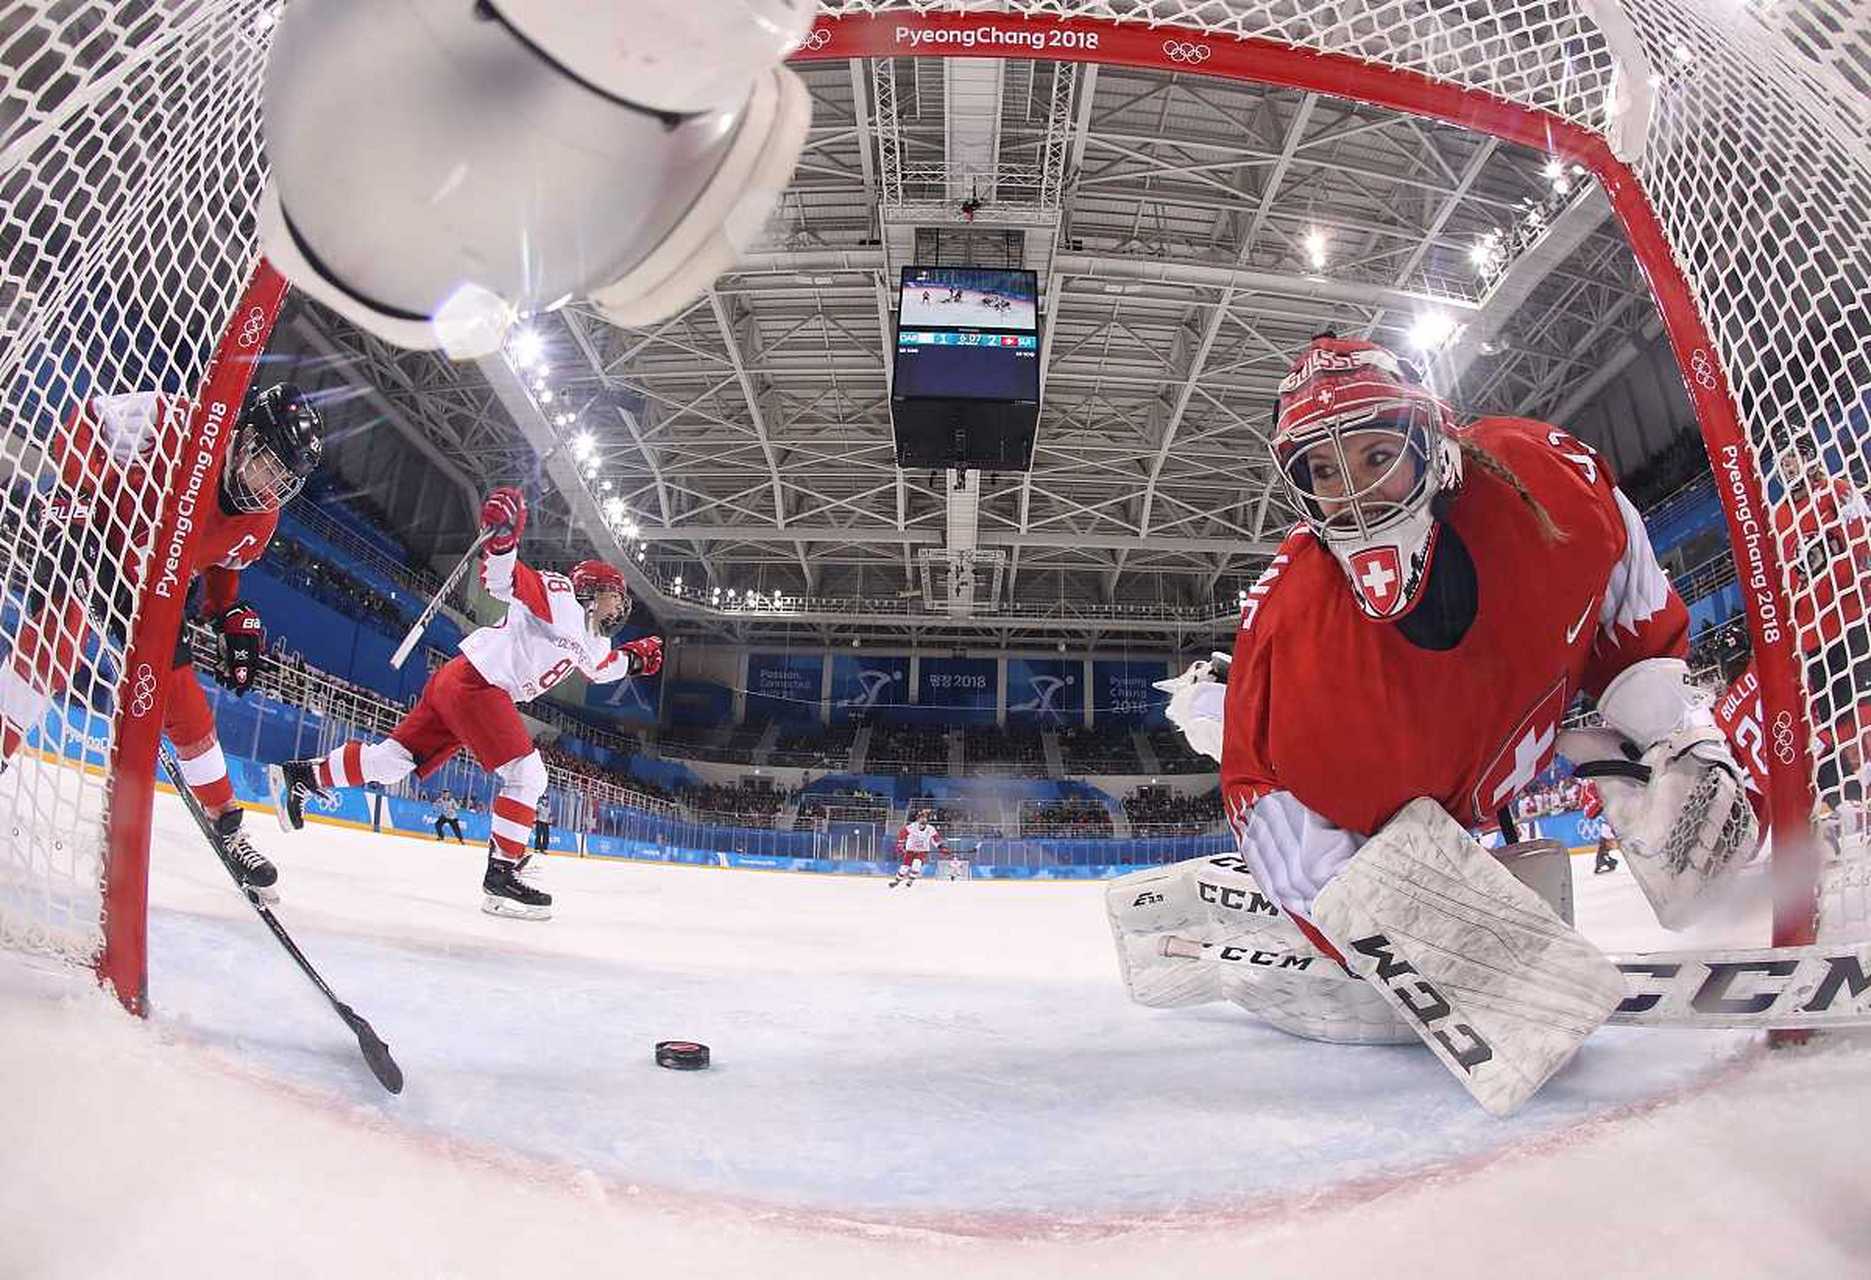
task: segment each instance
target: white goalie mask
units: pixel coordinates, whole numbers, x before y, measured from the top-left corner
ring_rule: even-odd
[[[1459,447],[1448,431],[1452,415],[1445,404],[1418,384],[1412,369],[1387,349],[1364,341],[1317,338],[1281,384],[1278,422],[1273,445],[1281,482],[1304,519],[1342,566],[1361,611],[1374,620],[1396,620],[1414,608],[1426,583],[1439,525],[1434,508],[1436,497],[1459,486],[1462,472]]]

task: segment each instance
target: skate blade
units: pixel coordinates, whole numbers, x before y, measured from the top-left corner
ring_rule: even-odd
[[[513,900],[493,895],[484,895],[482,910],[489,915],[511,918],[533,920],[549,920],[551,916],[551,906],[530,906],[518,903]]]
[[[290,834],[298,830],[290,823],[287,799],[287,788],[282,768],[270,765],[267,770],[268,787],[276,821],[283,832]]]
[[[242,888],[245,893],[256,905],[269,908],[276,906],[280,900],[280,896],[276,888],[272,887],[262,888],[243,884]]]

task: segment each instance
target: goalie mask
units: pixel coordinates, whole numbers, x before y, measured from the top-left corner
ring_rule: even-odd
[[[295,385],[281,382],[260,392],[251,399],[241,417],[228,450],[223,486],[228,504],[235,512],[261,514],[278,510],[298,494],[322,458],[322,420],[318,412]]]
[[[1436,499],[1461,483],[1461,460],[1449,407],[1423,387],[1414,369],[1387,349],[1367,341],[1316,338],[1281,384],[1274,451],[1281,482],[1303,518],[1343,568],[1360,609],[1371,619],[1395,620],[1415,606],[1426,582],[1437,535]]]
[[[575,565],[570,574],[575,599],[585,606],[588,625],[594,635],[609,636],[627,620],[632,607],[632,599],[625,579],[615,567],[598,560],[585,560]]]

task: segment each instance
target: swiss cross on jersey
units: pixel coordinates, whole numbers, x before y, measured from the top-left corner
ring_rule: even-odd
[[[1458,815],[1469,821],[1484,821],[1531,783],[1553,758],[1559,725],[1569,700],[1566,682],[1562,679],[1555,683],[1514,728],[1499,748],[1470,797],[1471,815]]]
[[[1398,548],[1390,545],[1382,545],[1358,552],[1352,558],[1353,575],[1358,589],[1377,613],[1387,613],[1394,603],[1401,589],[1403,580],[1402,567]]]

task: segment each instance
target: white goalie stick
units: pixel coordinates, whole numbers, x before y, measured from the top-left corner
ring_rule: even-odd
[[[1609,958],[1624,973],[1629,994],[1608,1019],[1613,1025],[1691,1029],[1819,1030],[1871,1026],[1871,939],[1852,942],[1760,949],[1669,951],[1615,955]],[[1160,944],[1161,955],[1203,963],[1299,971],[1323,981],[1363,981],[1324,957],[1250,945],[1205,943],[1171,935]]]

